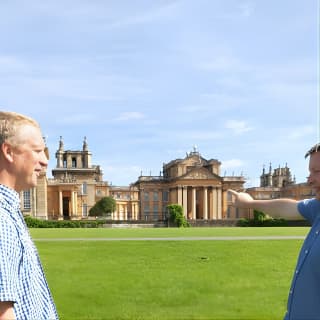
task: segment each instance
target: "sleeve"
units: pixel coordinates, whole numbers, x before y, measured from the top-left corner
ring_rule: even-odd
[[[307,199],[299,201],[297,206],[298,208],[298,210],[303,217],[312,224],[316,219],[320,217],[320,201],[316,199],[312,198],[314,199]]]
[[[17,231],[12,221],[6,217],[0,212],[0,301],[9,301],[16,302],[19,292],[19,267],[21,260],[22,255],[22,251]]]

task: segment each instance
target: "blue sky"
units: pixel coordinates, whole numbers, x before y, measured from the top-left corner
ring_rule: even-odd
[[[48,177],[56,164],[54,155],[62,135],[66,150],[80,150],[85,135],[93,158],[93,164],[101,164],[105,180],[115,185],[127,185],[137,180],[141,172],[145,175],[159,175],[163,164],[186,155],[195,145],[205,159],[217,159],[222,162],[221,175],[246,175],[248,186],[258,186],[263,166],[276,168],[287,163],[298,182],[304,182],[307,175],[308,160],[303,159],[305,152],[319,140],[319,5],[318,0],[165,0],[30,0],[26,1],[2,0],[0,4],[0,109],[26,113],[40,122],[51,153]]]

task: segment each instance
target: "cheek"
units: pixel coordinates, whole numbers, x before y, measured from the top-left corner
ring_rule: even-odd
[[[32,167],[37,163],[37,159],[31,155],[31,154],[27,153],[23,155],[19,158],[19,161],[21,165],[22,166],[26,168],[28,168],[32,166]]]

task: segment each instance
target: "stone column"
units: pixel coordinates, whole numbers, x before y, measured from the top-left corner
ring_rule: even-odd
[[[187,213],[188,201],[187,190],[187,186],[184,186],[183,189],[183,209],[184,217],[187,218]]]
[[[208,220],[208,203],[207,190],[208,192],[207,187],[204,187],[203,205],[203,210],[204,210],[203,214],[203,218],[204,220]]]
[[[119,204],[116,204],[116,208],[115,215],[114,219],[117,220],[119,220]]]
[[[72,218],[75,214],[75,194],[72,190],[71,193],[71,211],[70,215]]]
[[[63,198],[62,191],[59,191],[59,218],[63,218]]]
[[[133,220],[137,220],[137,216],[136,205],[134,202],[132,205],[133,219]]]
[[[126,220],[127,222],[128,218],[128,213],[127,204],[125,204],[124,207],[124,212],[125,210],[124,214],[125,216],[124,215],[124,220]]]
[[[213,217],[212,217],[215,221],[217,218],[217,190],[214,186],[212,189],[212,211]]]
[[[78,202],[77,193],[75,190],[74,195],[74,212],[75,216],[78,216],[78,209],[77,211],[78,207],[77,208]]]
[[[222,193],[221,189],[217,189],[217,211],[218,219],[222,219]]]
[[[196,220],[196,188],[193,187],[192,190],[192,219],[195,220]]]
[[[180,186],[178,186],[178,204],[181,205],[182,205],[182,187]]]

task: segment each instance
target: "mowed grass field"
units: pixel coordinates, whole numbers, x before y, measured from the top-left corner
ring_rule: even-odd
[[[310,228],[300,227],[298,228],[242,228],[132,229],[31,229],[31,234],[39,251],[51,290],[54,296],[61,319],[71,320],[75,319],[162,319],[210,319],[281,320],[285,312],[287,296],[294,268],[303,239],[269,240],[235,240],[217,241],[205,240],[181,241],[180,237],[261,236],[305,236]],[[138,238],[159,238],[163,241],[142,240]],[[168,236],[171,240],[162,240]],[[102,241],[109,238],[114,241]]]

